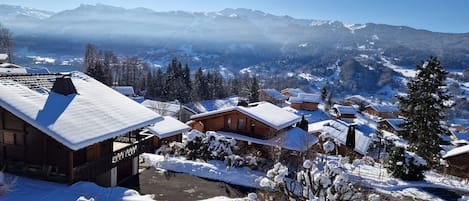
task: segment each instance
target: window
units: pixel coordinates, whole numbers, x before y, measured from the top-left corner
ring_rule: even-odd
[[[255,121],[251,120],[250,124],[251,128],[251,132],[254,132],[255,128]]]
[[[244,123],[245,123],[244,119],[239,119],[238,122],[238,130],[243,130],[244,128]]]
[[[231,117],[228,117],[226,121],[226,128],[230,129],[231,127]]]
[[[13,132],[5,131],[4,130],[3,139],[4,144],[8,144],[13,145],[15,144],[15,134]]]

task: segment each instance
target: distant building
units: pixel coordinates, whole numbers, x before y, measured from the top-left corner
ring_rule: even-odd
[[[93,181],[105,186],[114,186],[128,177],[138,173],[138,157],[142,152],[153,151],[153,136],[141,134],[140,131],[149,125],[164,120],[162,116],[125,97],[94,79],[80,72],[74,72],[69,75],[55,74],[29,75],[0,75],[0,166],[9,172],[34,176],[49,180],[73,183],[82,180]]]
[[[400,113],[400,111],[398,107],[394,105],[382,105],[370,104],[365,107],[365,112],[369,114],[370,115],[381,118],[397,118]]]
[[[353,121],[356,117],[357,110],[354,107],[350,106],[339,105],[335,104],[332,109],[333,111],[333,115],[337,118],[346,121]]]
[[[287,97],[296,97],[301,93],[305,93],[302,89],[298,88],[287,88],[282,90],[281,89],[281,94]]]
[[[465,146],[457,147],[447,152],[443,157],[444,160],[446,160],[449,166],[447,173],[461,177],[469,178],[469,145],[463,145]]]
[[[173,141],[180,142],[182,141],[182,134],[188,132],[191,128],[187,125],[170,116],[163,116],[164,120],[162,121],[156,122],[154,125],[147,127],[149,133],[153,134],[155,137],[154,141],[154,145],[156,149],[162,146],[162,145],[166,145]]]
[[[246,101],[242,98],[237,96],[233,96],[221,99],[206,100],[189,103],[183,105],[183,108],[182,117],[181,121],[186,122],[190,120],[190,116],[203,113],[217,110],[236,106],[241,102]]]
[[[259,101],[264,101],[269,102],[275,105],[280,106],[284,106],[287,99],[287,97],[283,95],[278,91],[275,89],[260,89],[259,92]]]
[[[365,106],[370,104],[370,102],[364,97],[360,95],[353,95],[345,98],[344,103],[346,105],[350,105]]]
[[[330,139],[334,140],[345,146],[339,146],[339,154],[346,154],[346,149],[344,149],[346,144],[348,130],[352,128],[350,127],[355,127],[354,132],[355,130],[355,144],[354,151],[362,155],[366,155],[368,151],[369,145],[372,142],[368,135],[371,133],[366,133],[357,128],[357,125],[348,123],[340,120],[327,120],[323,121],[310,124],[309,127],[308,132],[312,133],[316,135],[321,139]]]
[[[141,103],[145,100],[144,99],[142,96],[138,96],[135,92],[133,88],[133,86],[112,86],[113,89],[122,94],[139,103]]]
[[[260,150],[266,158],[273,158],[272,147],[280,147],[287,150],[301,152],[305,152],[314,144],[319,140],[316,137],[299,128],[293,126],[302,119],[301,117],[294,114],[267,102],[253,104],[248,107],[240,106],[236,106],[196,115],[192,116],[192,120],[190,124],[194,129],[196,128],[202,132],[209,131],[215,131],[220,134],[238,140],[238,146],[245,147],[247,151],[251,145],[256,147],[255,150]]]
[[[379,126],[384,130],[397,135],[402,136],[404,135],[406,131],[402,126],[406,121],[403,119],[383,119],[379,121],[378,122]]]
[[[303,93],[301,93],[297,95],[298,96],[288,98],[290,103],[291,103],[291,107],[296,109],[307,110],[317,110],[320,102],[320,96],[315,94]]]

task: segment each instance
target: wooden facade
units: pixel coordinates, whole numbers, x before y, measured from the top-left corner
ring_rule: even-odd
[[[447,170],[447,173],[457,176],[467,178],[469,178],[469,153],[464,153],[462,154],[446,158],[444,159],[448,162],[449,166]]]
[[[259,90],[259,101],[264,101],[269,102],[275,105],[281,106],[286,103],[284,102],[288,99],[286,97],[284,98],[278,98],[270,96],[270,95],[263,90],[261,90],[263,89]],[[279,91],[278,93],[280,94]]]
[[[370,106],[368,106],[365,108],[365,112],[373,116],[384,118],[394,118],[398,117],[399,113],[400,112],[392,111],[378,111],[374,108]]]
[[[299,103],[293,102],[291,103],[291,107],[297,109],[313,111],[318,109],[318,107],[319,103],[313,102],[303,102]]]
[[[278,131],[259,121],[236,110],[221,113],[208,116],[196,118],[193,119],[194,122],[200,122],[203,126],[202,132],[209,131],[224,131],[242,134],[247,136],[256,138],[261,139],[269,139],[275,136],[279,131]]]
[[[117,167],[117,172],[122,178],[131,176],[132,172],[124,171],[124,169],[119,167],[127,167],[131,163],[133,158],[137,157],[141,153],[153,150],[153,137],[139,137],[133,142],[129,141],[128,145],[117,150],[113,150],[114,139],[110,139],[97,143],[76,151],[70,149],[28,123],[17,117],[0,106],[0,166],[5,168],[6,171],[18,174],[42,178],[53,181],[72,183],[81,180],[96,181],[103,174],[109,171],[113,168]],[[137,130],[129,134],[138,135]]]

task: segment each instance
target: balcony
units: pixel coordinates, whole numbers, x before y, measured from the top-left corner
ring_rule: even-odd
[[[84,164],[73,168],[73,181],[83,180],[87,180],[95,177],[117,166],[122,162],[130,160],[135,157],[143,153],[148,152],[154,152],[153,135],[144,135],[138,134],[137,138],[120,137],[115,140],[113,144],[113,150],[112,154],[105,155],[95,160],[87,162]]]

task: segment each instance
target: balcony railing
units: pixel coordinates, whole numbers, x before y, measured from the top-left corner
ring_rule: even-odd
[[[129,160],[143,153],[148,152],[154,152],[153,136],[147,136],[139,141],[135,142],[115,151],[111,154],[103,156],[97,159],[76,167],[73,169],[75,181],[82,180],[86,180],[90,178],[94,178],[99,175],[117,166],[121,163]]]

